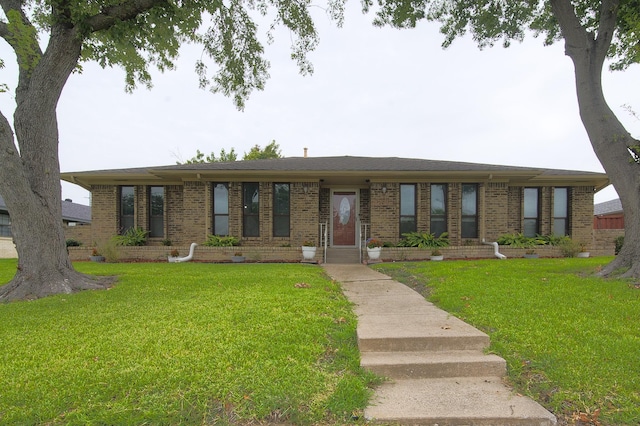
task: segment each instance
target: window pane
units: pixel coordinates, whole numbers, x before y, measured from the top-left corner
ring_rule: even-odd
[[[538,232],[538,220],[535,218],[531,218],[527,219],[524,219],[523,227],[524,226],[523,232],[524,236],[529,237],[535,237]]]
[[[222,236],[227,236],[228,234],[228,225],[229,221],[227,215],[217,215],[216,217],[215,215],[214,231],[215,235]]]
[[[568,215],[568,193],[567,188],[554,188],[554,211],[553,216],[557,218],[566,218]]]
[[[256,237],[260,236],[259,215],[259,183],[245,183],[243,186],[243,235],[246,237]]]
[[[125,215],[134,216],[134,186],[122,186],[121,189],[121,215]]]
[[[433,234],[437,237],[438,237],[443,233],[447,231],[446,226],[446,222],[445,218],[437,217],[432,217],[431,221],[431,225],[430,232]]]
[[[245,216],[243,222],[243,235],[246,237],[259,237],[259,216]]]
[[[477,186],[474,184],[462,184],[462,216],[471,215],[475,216],[477,213]]]
[[[164,229],[163,218],[161,217],[152,217],[150,220],[150,231],[149,236],[152,237],[162,237],[164,234]]]
[[[400,216],[415,216],[415,185],[404,184],[400,185],[401,193],[401,201]]]
[[[556,218],[554,219],[553,234],[559,236],[563,236],[567,234],[567,219]]]
[[[289,200],[290,196],[289,184],[274,184],[274,214],[281,215],[288,215],[290,210],[290,204]]]
[[[400,234],[414,232],[416,231],[416,223],[415,216],[403,216],[400,220]]]
[[[446,204],[445,189],[445,185],[437,184],[431,185],[431,215],[444,215],[446,212]]]
[[[11,228],[10,224],[11,224],[9,215],[7,214],[0,214],[0,237],[11,237]]]
[[[134,227],[134,218],[131,216],[122,216],[121,219],[120,223],[121,227],[121,233],[123,233],[130,229]]]
[[[228,214],[228,189],[226,184],[219,183],[214,185],[213,199],[214,197],[214,214]]]
[[[524,188],[524,218],[538,218],[538,188]]]
[[[243,187],[244,211],[245,214],[259,214],[259,187],[257,183],[245,183]]]
[[[290,216],[274,216],[274,228],[273,232],[275,237],[285,237],[289,236],[290,230]]]
[[[477,223],[475,217],[467,217],[462,219],[462,225],[461,236],[464,238],[477,238]]]
[[[164,187],[151,187],[150,189],[151,215],[154,216],[164,216]]]

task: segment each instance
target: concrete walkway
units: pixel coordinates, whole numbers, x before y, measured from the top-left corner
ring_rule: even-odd
[[[371,406],[365,409],[365,417],[370,421],[387,424],[438,425],[556,425],[556,418],[533,400],[516,394],[502,382],[506,372],[506,363],[502,358],[482,352],[489,344],[489,336],[436,307],[410,288],[361,264],[324,264],[327,274],[342,284],[344,295],[354,303],[358,321],[357,332],[362,366],[386,377],[387,381],[377,388]]]

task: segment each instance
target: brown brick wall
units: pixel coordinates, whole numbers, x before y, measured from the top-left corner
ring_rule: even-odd
[[[241,182],[229,182],[229,232],[240,239],[243,246],[300,246],[303,240],[313,240],[319,245],[319,222],[330,222],[330,188],[320,188],[318,182],[291,182],[291,228],[290,237],[273,238],[272,221],[273,182],[260,182],[260,237],[242,238],[242,225],[243,215]],[[468,241],[460,237],[461,221],[461,183],[449,183],[447,190],[447,222],[451,244],[455,246],[478,244],[483,237],[489,242],[506,233],[522,232],[522,187],[509,187],[506,183],[490,182],[478,184],[479,238]],[[187,245],[192,242],[203,243],[212,231],[212,183],[192,181],[179,185],[165,187],[165,238],[178,245]],[[361,222],[370,224],[370,234],[392,244],[399,241],[399,182],[380,182],[359,190]],[[106,185],[92,187],[92,223],[90,235],[83,234],[83,243],[90,245],[105,241],[118,233],[119,203],[117,186]],[[570,190],[571,215],[570,219],[572,239],[591,244],[592,236],[593,187],[577,187]],[[428,233],[430,224],[430,182],[416,183],[417,226],[419,231]],[[136,214],[135,223],[144,229],[148,229],[148,190],[146,186],[135,186]],[[543,234],[550,234],[552,227],[552,187],[541,187],[541,229]],[[150,245],[160,245],[164,237],[150,241]]]

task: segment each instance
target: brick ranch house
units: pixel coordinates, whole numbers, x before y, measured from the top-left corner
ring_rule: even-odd
[[[160,259],[166,256],[168,239],[183,252],[193,242],[201,244],[210,234],[236,236],[240,241],[241,249],[251,260],[300,260],[300,247],[304,241],[313,241],[319,248],[316,260],[331,262],[331,250],[346,249],[338,257],[358,249],[366,238],[372,236],[389,243],[397,243],[405,232],[418,231],[435,233],[448,232],[451,245],[444,253],[449,258],[493,257],[493,248],[481,242],[495,240],[503,234],[521,232],[530,235],[562,234],[587,244],[593,253],[593,194],[609,184],[607,176],[601,173],[493,165],[418,159],[339,156],[335,157],[304,157],[62,173],[62,179],[86,188],[92,195],[92,242],[85,241],[85,246],[105,241],[131,227],[139,227],[149,232],[147,247],[124,253],[125,257]],[[193,260],[214,261],[227,260],[234,250],[199,246]],[[383,257],[405,259],[426,255],[389,247]],[[79,249],[71,257],[86,258],[86,253]]]

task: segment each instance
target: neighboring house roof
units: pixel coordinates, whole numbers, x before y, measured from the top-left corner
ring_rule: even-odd
[[[615,214],[622,213],[623,211],[622,205],[620,199],[616,199],[605,202],[599,203],[594,205],[594,214],[595,216]]]
[[[91,207],[84,205],[71,202],[72,201],[64,200],[62,202],[62,217],[63,221],[70,222],[91,223]],[[5,203],[2,197],[0,195],[0,211],[8,211]]]
[[[292,157],[277,159],[206,163],[151,167],[62,173],[62,179],[79,185],[87,189],[96,184],[110,184],[121,185],[131,183],[151,185],[163,185],[180,184],[187,180],[207,180],[224,179],[232,177],[247,179],[318,179],[325,182],[358,183],[396,179],[418,179],[434,181],[457,181],[461,182],[474,180],[499,181],[525,185],[577,185],[595,186],[597,191],[609,185],[609,178],[603,173],[483,164],[390,157],[368,157],[336,156],[334,157]]]

